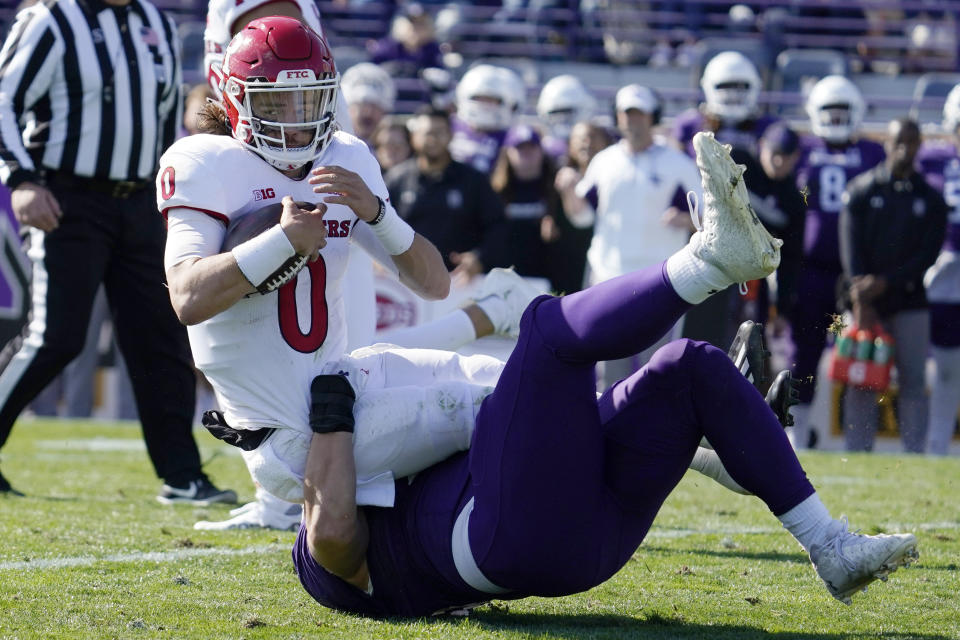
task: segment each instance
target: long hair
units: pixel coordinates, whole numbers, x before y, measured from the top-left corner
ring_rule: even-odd
[[[222,104],[218,102],[208,101],[203,106],[197,116],[197,128],[200,133],[205,133],[217,135],[232,135],[232,129],[225,109]]]
[[[507,157],[506,148],[502,148],[492,172],[490,181],[493,189],[501,198],[506,205],[513,201],[515,185],[517,181],[516,175]],[[547,215],[556,216],[560,211],[560,200],[559,195],[554,186],[554,182],[556,174],[556,167],[548,155],[542,152],[541,174],[539,180],[539,186],[547,205]]]

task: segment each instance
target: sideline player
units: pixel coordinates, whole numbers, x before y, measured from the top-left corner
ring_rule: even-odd
[[[723,352],[703,343],[677,341],[661,349],[649,365],[596,399],[594,369],[596,362],[638,352],[664,334],[686,309],[733,283],[766,277],[779,263],[779,242],[764,231],[750,208],[740,171],[709,133],[695,139],[707,197],[703,231],[663,264],[614,279],[562,298],[538,297],[521,319],[520,338],[493,391],[480,408],[469,454],[458,454],[396,485],[393,509],[357,509],[353,441],[353,389],[344,376],[321,376],[313,383],[312,436],[305,482],[305,520],[292,553],[303,587],[322,605],[359,614],[421,616],[460,608],[492,599],[566,595],[588,589],[612,577],[634,554],[666,496],[680,480],[702,436],[706,435],[736,482],[762,499],[806,550],[832,596],[849,603],[851,594],[916,557],[916,539],[910,534],[867,536],[848,533],[846,519],[833,520],[810,483],[772,412]]]
[[[953,435],[960,398],[960,158],[960,85],[956,85],[949,93],[943,108],[943,127],[950,136],[949,140],[928,142],[921,147],[917,159],[920,172],[932,186],[940,192],[949,208],[945,242],[936,263],[926,272],[924,283],[929,304],[931,352],[935,365],[935,373],[931,387],[926,452],[938,455],[946,455]]]
[[[166,265],[174,309],[188,327],[195,363],[211,382],[228,422],[242,429],[256,429],[263,426],[306,430],[309,382],[326,359],[339,357],[347,342],[341,286],[350,242],[355,241],[388,268],[399,271],[401,280],[425,298],[443,298],[449,290],[449,276],[436,249],[401,220],[389,203],[376,161],[362,141],[335,130],[338,75],[325,40],[293,18],[275,16],[252,21],[225,51],[223,102],[207,106],[205,123],[225,135],[198,135],[180,140],[163,156],[157,180],[159,206],[169,222]],[[284,208],[280,224],[226,253],[220,252],[228,222],[281,198]],[[281,265],[296,255],[313,257],[295,279],[282,285],[266,282]],[[298,208],[293,200],[319,202],[311,212]]]
[[[849,180],[883,162],[885,155],[882,144],[857,137],[867,107],[861,92],[850,80],[833,74],[822,79],[813,87],[807,100],[806,109],[814,136],[803,138],[801,156],[797,170],[798,187],[806,194],[807,208],[805,223],[803,257],[796,287],[796,308],[790,312],[792,335],[796,348],[794,376],[799,382],[800,404],[791,409],[796,422],[790,438],[796,448],[807,448],[811,434],[810,409],[814,394],[818,365],[826,343],[827,331],[832,315],[837,312],[836,287],[842,272],[838,235],[838,222],[843,196]]]
[[[691,157],[695,155],[692,140],[697,131],[710,131],[714,133],[717,140],[739,149],[744,149],[757,156],[758,142],[763,133],[777,119],[759,113],[758,102],[762,81],[755,65],[742,53],[734,51],[724,51],[711,58],[704,68],[700,84],[706,98],[699,108],[689,110],[677,116],[673,126],[673,135],[681,149],[685,150]]]
[[[456,86],[456,113],[451,121],[453,136],[449,146],[450,153],[454,160],[471,166],[485,175],[489,175],[492,171],[507,131],[514,123],[525,102],[525,91],[523,82],[515,72],[507,68],[481,63],[467,71]]]

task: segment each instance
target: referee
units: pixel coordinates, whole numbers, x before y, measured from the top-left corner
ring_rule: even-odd
[[[24,339],[8,344],[0,358],[0,447],[4,444],[20,412],[82,349],[95,294],[101,282],[105,286],[120,347],[130,372],[149,457],[164,483],[158,501],[210,504],[236,501],[235,492],[218,490],[204,475],[191,431],[196,388],[186,333],[174,315],[165,286],[163,264],[166,229],[154,203],[153,182],[161,152],[172,143],[181,119],[181,72],[175,24],[147,0],[42,0],[19,12],[0,53],[0,178],[11,191],[12,210],[28,234],[27,247],[33,266],[32,315]],[[0,493],[16,493],[0,474]]]

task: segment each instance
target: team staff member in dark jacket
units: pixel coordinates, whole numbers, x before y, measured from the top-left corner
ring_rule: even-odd
[[[927,404],[924,381],[924,365],[929,343],[929,316],[923,282],[925,270],[934,263],[944,239],[947,207],[942,197],[913,167],[921,139],[918,125],[910,119],[897,119],[889,124],[885,163],[857,177],[848,187],[839,220],[841,258],[850,301],[857,327],[870,327],[879,322],[891,333],[896,343],[894,354],[899,384],[899,424],[905,451],[923,452],[927,417]],[[846,393],[844,412],[846,446],[848,450],[871,450],[878,423],[878,407],[874,392],[850,387]]]
[[[453,160],[448,149],[452,134],[448,112],[427,106],[408,122],[414,157],[393,168],[385,177],[391,200],[400,216],[418,232],[436,245],[456,280],[463,284],[474,276],[495,267],[505,266],[505,255],[508,237],[508,227],[502,202],[493,190],[486,176],[467,165]]]
[[[735,148],[730,154],[734,161],[747,167],[744,177],[752,205],[758,217],[771,234],[784,241],[781,251],[781,262],[776,272],[777,291],[776,304],[778,322],[790,321],[790,313],[796,302],[796,291],[803,246],[804,221],[806,206],[796,184],[795,169],[800,156],[800,141],[798,135],[784,123],[776,123],[767,128],[759,142],[759,157],[755,159],[749,151]],[[760,285],[753,305],[744,304],[738,295],[737,303],[744,306],[744,315],[737,320],[751,319],[766,324],[769,293],[765,281],[758,281]]]
[[[119,342],[131,376],[149,455],[158,475],[165,481],[159,501],[201,504],[236,500],[235,492],[218,490],[201,471],[199,453],[191,432],[196,390],[185,330],[173,313],[164,283],[163,256],[166,232],[154,202],[153,181],[161,152],[173,141],[182,116],[181,73],[175,24],[147,0],[47,0],[20,11],[0,54],[0,178],[12,192],[12,210],[29,234],[29,254],[33,262],[33,306],[27,336],[8,345],[0,360],[0,447],[5,442],[19,413],[82,349],[95,294],[101,282],[105,285]],[[11,485],[0,476],[0,492],[12,493]]]

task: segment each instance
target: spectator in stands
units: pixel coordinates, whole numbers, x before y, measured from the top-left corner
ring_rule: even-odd
[[[506,265],[504,256],[508,230],[502,203],[492,189],[486,176],[467,165],[452,159],[449,149],[451,138],[451,125],[449,113],[425,105],[408,123],[414,157],[389,170],[385,178],[391,200],[401,217],[419,233],[435,244],[444,258],[447,268],[453,270],[454,283],[462,287],[475,276],[492,268]]]
[[[430,68],[445,68],[443,56],[435,35],[433,18],[420,2],[411,2],[401,6],[392,23],[390,34],[386,37],[373,42],[370,48],[370,60],[381,66],[394,78],[400,80],[398,95],[401,101],[419,104],[430,102],[430,92],[421,79],[421,71]]]
[[[199,132],[197,120],[204,106],[208,100],[215,97],[213,92],[208,83],[194,85],[185,97],[182,135],[192,135]]]
[[[904,449],[908,452],[922,452],[925,444],[927,415],[924,369],[930,334],[929,314],[923,284],[924,272],[934,263],[945,236],[947,206],[942,197],[914,168],[914,161],[922,139],[916,121],[902,118],[890,122],[886,144],[887,158],[885,163],[856,178],[846,192],[839,222],[840,246],[847,294],[856,325],[865,329],[881,324],[895,339],[894,358],[898,374],[898,420]],[[879,415],[876,393],[848,385],[844,403],[844,429],[846,448],[851,451],[872,451]]]
[[[788,313],[792,321],[792,337],[796,347],[793,375],[799,382],[799,404],[791,409],[796,423],[790,436],[796,448],[805,448],[810,445],[814,426],[810,421],[810,408],[813,400],[818,367],[825,345],[832,314],[836,313],[836,286],[842,272],[837,232],[843,194],[848,182],[858,175],[873,168],[884,161],[884,150],[880,144],[859,137],[859,129],[867,107],[860,91],[849,79],[840,76],[828,76],[815,84],[805,104],[813,136],[803,140],[803,151],[797,173],[798,185],[806,195],[807,207],[802,265],[797,286],[797,299],[793,312]]]
[[[410,158],[412,153],[409,130],[405,123],[397,119],[389,117],[380,122],[373,136],[374,152],[384,174],[395,166]]]
[[[561,215],[559,196],[554,185],[556,168],[542,148],[540,135],[529,125],[517,125],[509,130],[491,178],[492,187],[503,201],[509,229],[507,260],[521,276],[547,278],[554,286],[552,268],[557,263],[550,248],[558,241],[560,233],[556,219]]]
[[[931,384],[926,453],[946,456],[954,432],[960,399],[960,84],[948,94],[943,111],[943,129],[950,134],[950,139],[931,141],[924,144],[918,154],[918,167],[928,182],[941,193],[949,209],[946,238],[936,262],[925,274],[924,282],[929,305],[931,352],[935,366],[935,373]]]
[[[781,262],[776,272],[776,321],[778,334],[787,328],[790,314],[795,306],[796,285],[802,254],[804,222],[806,206],[796,184],[795,170],[801,154],[799,136],[783,122],[769,126],[760,139],[758,160],[744,149],[735,149],[731,155],[736,162],[746,167],[744,178],[752,206],[758,217],[771,234],[784,241],[781,251]],[[735,329],[744,319],[766,324],[771,300],[766,279],[747,283],[748,291],[745,296],[736,298],[739,313],[730,315],[728,321]]]
[[[341,91],[347,105],[350,119],[356,136],[365,141],[369,147],[374,148],[374,133],[384,117],[393,112],[395,104],[396,90],[394,81],[386,71],[377,65],[369,62],[362,62],[352,66],[343,73],[341,80]]]
[[[570,217],[583,219],[582,208],[591,206],[576,195],[576,186],[581,180],[594,156],[613,143],[613,138],[604,127],[584,120],[574,125],[570,135],[568,150],[563,160],[564,166],[560,167],[555,178],[555,186],[560,196],[564,215],[557,218],[560,236],[555,246],[556,263],[554,267],[555,291],[562,293],[571,293],[583,289],[587,254],[593,234],[593,225],[577,226],[572,223]]]
[[[457,113],[452,121],[453,133],[450,149],[453,160],[467,164],[488,176],[498,156],[502,142],[507,130],[514,122],[517,114],[522,110],[525,100],[525,88],[519,76],[510,69],[482,63],[466,72],[458,84],[456,91]]]
[[[590,285],[600,283],[620,275],[659,263],[684,246],[693,230],[688,212],[686,194],[692,191],[700,200],[701,188],[700,174],[694,162],[680,151],[654,140],[653,129],[658,123],[662,107],[659,96],[648,87],[632,84],[619,89],[615,99],[617,126],[624,139],[596,154],[575,191],[582,202],[571,202],[568,214],[577,211],[573,218],[580,226],[588,226],[595,221],[593,237],[588,255]],[[634,358],[604,363],[602,381],[605,389],[645,364],[660,345],[679,337],[679,324],[674,330],[667,333],[658,343]]]
[[[554,161],[561,160],[567,153],[568,143],[573,126],[578,122],[588,120],[593,117],[596,109],[596,100],[580,79],[573,75],[565,74],[553,78],[544,84],[537,101],[537,115],[546,132],[543,142],[543,148]]]
[[[954,13],[933,5],[908,12],[905,28],[909,42],[906,59],[906,72],[922,72],[928,70],[931,66],[948,68],[952,70],[956,68],[957,25]]]
[[[714,56],[704,68],[701,80],[705,100],[699,107],[680,114],[674,121],[673,134],[680,147],[693,157],[692,137],[699,131],[712,131],[718,141],[756,153],[758,140],[768,126],[777,119],[759,113],[758,98],[763,83],[755,65],[742,53],[735,51],[725,51]]]

